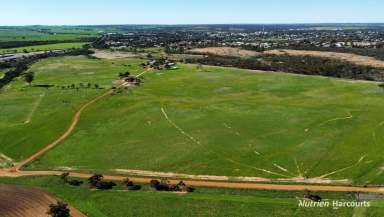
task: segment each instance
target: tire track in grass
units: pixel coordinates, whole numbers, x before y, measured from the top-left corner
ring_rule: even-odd
[[[378,145],[376,131],[377,133],[377,130],[383,126],[384,126],[384,121],[382,121],[382,122],[378,124],[376,128],[373,130],[372,135],[373,139],[375,143],[375,145]]]
[[[30,123],[31,120],[33,116],[41,102],[45,95],[45,93],[41,94],[40,93],[39,97],[34,104],[26,119],[23,124],[27,124]]]
[[[354,118],[354,116],[350,113],[352,112],[348,112],[348,116],[344,117],[341,117],[330,119],[320,123],[320,124],[317,125],[317,127],[322,127],[332,122],[338,121],[341,120],[348,120]],[[310,130],[308,127],[306,130],[305,128],[305,132],[309,132]]]
[[[322,155],[317,162],[313,164],[313,166],[304,171],[304,174],[307,175],[307,174],[312,172],[315,168],[323,162],[324,162],[323,159],[324,159],[332,153],[336,147],[337,146],[331,145],[330,146],[330,147],[326,149],[325,153],[323,154]],[[348,112],[348,115],[350,116],[344,117],[334,118],[323,122],[317,125],[317,127],[325,126],[327,124],[331,122],[337,121],[340,120],[346,120],[354,118],[352,117],[354,116],[350,113],[352,112]],[[310,132],[310,129],[305,129],[305,132]]]
[[[326,174],[322,175],[318,177],[316,177],[322,179],[327,177],[331,175],[333,175],[337,173],[342,172],[346,170],[359,165],[366,157],[366,155],[363,156],[354,164],[347,167],[342,168]]]
[[[50,150],[70,136],[77,124],[79,120],[82,113],[89,107],[96,102],[111,94],[115,92],[115,89],[110,89],[104,93],[94,98],[83,105],[76,113],[73,117],[72,120],[64,133],[58,138],[40,150],[29,157],[20,162],[13,167],[11,169],[12,172],[16,172],[22,168],[24,166],[29,163],[33,161]],[[148,69],[137,75],[134,77],[138,78],[145,74],[145,73],[149,71],[149,69]],[[122,87],[128,83],[129,82],[125,82],[122,84],[115,88],[118,89]]]
[[[229,158],[226,158],[224,159],[235,164],[240,165],[244,167],[247,167],[251,169],[259,171],[270,174],[286,178],[291,178],[291,177],[286,175],[271,171],[265,169],[259,168],[245,164],[241,163]]]
[[[171,120],[168,116],[164,108],[162,106],[161,111],[166,120],[175,128],[183,135],[193,142],[199,145],[201,145],[201,142],[186,132],[180,127]]]
[[[83,111],[85,110],[94,103],[109,95],[115,91],[113,90],[108,90],[108,91],[84,104],[77,112],[72,119],[72,120],[64,133],[58,138],[37,152],[20,162],[13,167],[12,166],[11,171],[18,171],[22,167],[36,159],[50,150],[70,136],[77,124]]]
[[[161,111],[163,115],[170,124],[175,128],[183,135],[185,136],[193,142],[199,145],[201,145],[201,142],[186,132],[180,127],[171,120],[163,107],[162,106]],[[290,178],[290,176],[286,176],[286,175],[275,172],[270,171],[265,169],[259,168],[245,164],[241,163],[229,158],[223,158],[228,161],[244,167],[246,167],[259,171],[266,173],[271,174],[282,177],[286,178]],[[274,166],[283,171],[289,173],[289,171],[283,168],[276,164],[273,164]]]

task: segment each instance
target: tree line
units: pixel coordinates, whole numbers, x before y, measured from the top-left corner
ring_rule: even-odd
[[[9,69],[0,80],[0,89],[1,89],[6,85],[12,81],[14,79],[18,77],[28,70],[30,65],[36,62],[41,59],[57,56],[62,56],[69,55],[73,56],[82,55],[89,55],[93,52],[87,49],[83,48],[81,49],[70,49],[62,53],[48,52],[43,53],[18,60],[9,62],[1,62],[0,65],[0,69]],[[26,81],[30,83],[33,79],[33,75],[28,75],[28,72],[27,74]]]
[[[282,55],[277,56],[273,55],[264,55],[260,57],[245,58],[233,57],[209,56],[202,58],[192,58],[186,59],[187,63],[233,67],[256,70],[271,71],[276,71],[309,75],[318,75],[332,77],[363,80],[380,81],[384,81],[384,69],[380,69],[367,66],[362,66],[349,63],[344,61],[310,56],[302,56],[298,57],[294,56]]]

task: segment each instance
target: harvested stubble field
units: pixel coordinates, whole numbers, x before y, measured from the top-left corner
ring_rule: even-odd
[[[322,58],[331,59],[348,62],[353,64],[372,67],[377,68],[384,68],[384,61],[377,59],[373,57],[358,55],[359,54],[337,52],[321,51],[300,50],[284,49],[278,49],[270,50],[262,52],[258,52],[239,48],[225,47],[210,47],[208,48],[198,48],[190,50],[189,49],[189,53],[197,54],[210,55],[224,56],[233,57],[239,57],[244,58],[255,57],[264,55],[291,56],[309,56]]]
[[[225,56],[244,57],[250,57],[259,56],[261,53],[254,51],[247,50],[239,48],[225,47],[210,47],[208,48],[198,48],[190,50],[189,52],[193,54],[199,54]]]
[[[280,50],[275,50],[265,51],[264,54],[277,55],[301,56],[309,56],[334,59],[348,62],[353,64],[373,67],[378,68],[384,68],[384,61],[376,59],[377,58],[348,53],[335,52],[319,51],[314,51],[298,50],[282,49]]]
[[[11,185],[0,184],[0,216],[5,217],[48,217],[47,212],[50,204],[56,203],[59,199],[53,195],[45,191],[28,187],[24,187]],[[71,217],[84,217],[86,216],[76,209],[70,206]]]

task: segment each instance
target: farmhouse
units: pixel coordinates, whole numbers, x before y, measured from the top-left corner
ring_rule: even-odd
[[[124,72],[126,73],[120,73],[119,75],[119,79],[112,82],[112,87],[115,88],[123,86],[127,87],[134,86],[138,86],[143,82],[141,79],[134,76],[131,76],[129,72]]]

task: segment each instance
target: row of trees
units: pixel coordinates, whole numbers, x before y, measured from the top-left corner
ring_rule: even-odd
[[[62,89],[75,89],[84,88],[82,89],[86,88],[91,89],[89,88],[100,89],[100,85],[98,84],[94,84],[88,83],[86,84],[82,83],[77,84],[79,85],[73,84],[65,86],[61,86]]]
[[[187,192],[193,192],[195,188],[188,186],[182,181],[176,184],[172,184],[169,180],[163,179],[157,180],[155,179],[150,181],[150,185],[152,189],[159,191],[164,191]],[[113,188],[117,184],[111,181],[104,181],[104,176],[100,174],[95,174],[88,178],[89,187],[101,190],[108,190]],[[68,184],[74,186],[79,186],[83,184],[83,181],[71,178],[69,173],[63,173],[60,177],[64,184]],[[129,190],[140,190],[141,186],[136,184],[128,178],[127,178],[122,181],[122,185]]]
[[[151,180],[150,183],[151,187],[156,190],[159,191],[164,191],[183,192],[193,192],[194,190],[194,188],[186,185],[183,181],[178,182],[180,183],[175,184],[171,184],[169,180],[165,179],[161,179],[160,181],[158,180]]]
[[[31,63],[28,61],[20,61],[20,62],[16,64],[14,68],[6,72],[2,78],[0,78],[0,89],[6,85],[7,84],[11,82],[14,78],[18,77],[24,72],[28,70],[28,65]]]
[[[166,179],[162,179],[160,180],[151,180],[150,183],[151,188],[158,191],[186,192],[193,192],[194,188],[188,186],[182,181],[176,184],[172,184]],[[50,205],[47,214],[53,217],[70,217],[70,210],[68,204],[59,201]],[[101,190],[105,190],[112,189],[116,184],[110,181],[104,181],[103,175],[99,174],[95,174],[88,178],[88,182],[92,188],[100,189]],[[62,173],[61,178],[65,184],[69,184],[74,186],[78,186],[84,183],[82,181],[70,178],[68,173]],[[124,179],[122,183],[125,188],[129,190],[140,190],[142,186],[134,184],[132,180],[128,179]]]

